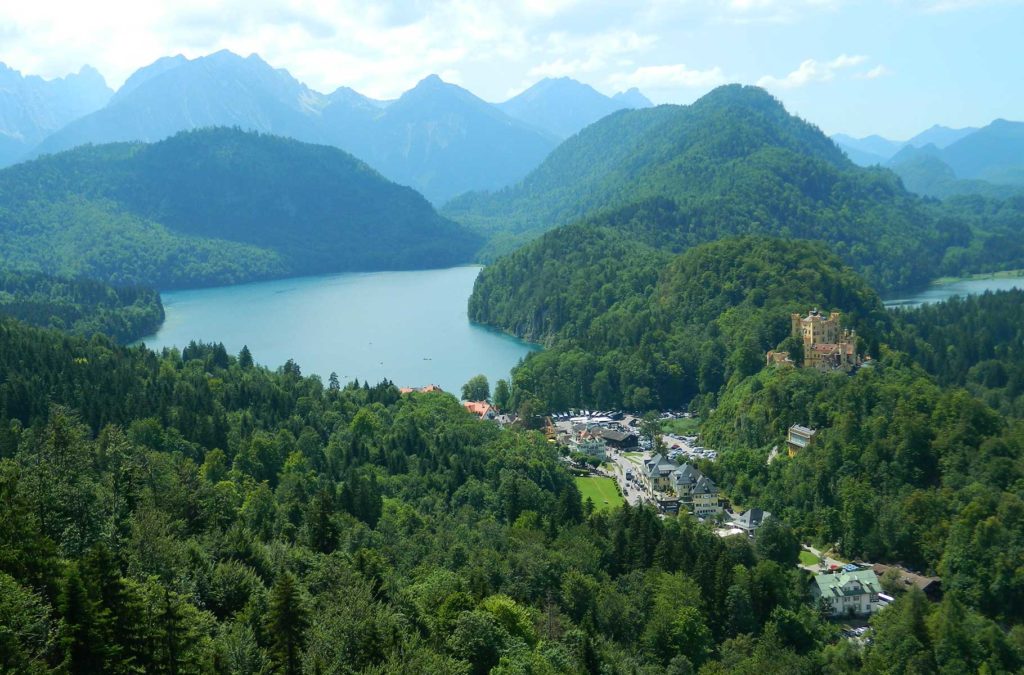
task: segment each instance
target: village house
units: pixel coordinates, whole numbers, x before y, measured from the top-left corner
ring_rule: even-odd
[[[801,451],[811,445],[817,432],[816,430],[800,425],[793,425],[789,428],[786,440],[787,451],[789,457],[793,457]]]
[[[771,513],[758,508],[752,508],[733,518],[731,525],[739,529],[750,537],[753,537],[756,531],[764,521],[771,517]]]
[[[882,577],[888,573],[895,578],[905,591],[916,586],[931,600],[936,602],[941,600],[942,596],[941,579],[937,577],[921,575],[900,567],[877,563],[873,567],[876,576]]]
[[[462,404],[467,411],[475,415],[480,419],[485,420],[494,420],[497,415],[497,411],[486,401],[464,401]]]
[[[645,460],[641,472],[641,481],[651,497],[663,504],[663,510],[670,511],[685,508],[699,518],[705,518],[722,512],[720,494],[714,482],[689,463],[678,465],[660,454],[656,454],[649,459]]]
[[[673,472],[677,470],[677,465],[661,454],[656,454],[652,457],[644,461],[640,474],[641,480],[648,493],[653,497],[658,493],[668,493],[673,491]]]
[[[706,518],[722,512],[718,489],[712,480],[706,476],[701,475],[688,496],[680,495],[684,504],[688,504],[692,513],[700,518]]]
[[[824,573],[816,575],[811,583],[810,590],[813,601],[827,611],[833,617],[837,618],[852,615],[871,615],[885,605],[879,597],[881,586],[873,569],[862,569],[850,564],[836,573]]]
[[[604,442],[596,438],[583,438],[581,439],[574,439],[570,441],[569,446],[571,452],[581,453],[604,461],[607,457],[607,447]]]
[[[608,447],[613,448],[621,452],[633,450],[638,447],[638,439],[636,434],[615,429],[603,428],[594,431],[605,443]]]

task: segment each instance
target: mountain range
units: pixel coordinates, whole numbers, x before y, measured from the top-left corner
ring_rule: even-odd
[[[760,234],[828,240],[847,262],[862,270],[879,289],[924,281],[935,269],[928,267],[945,237],[935,231],[919,199],[905,191],[891,171],[856,167],[819,129],[788,113],[777,100],[760,88],[731,85],[718,88],[688,106],[665,105],[643,110],[622,111],[604,118],[563,143],[544,162],[517,185],[498,192],[468,194],[447,205],[442,213],[492,238],[484,256],[494,257],[513,249],[549,229],[582,219],[619,218],[635,235],[662,241],[659,245],[688,246],[728,234]]]
[[[89,277],[117,284],[141,284],[162,288],[227,284],[264,278],[350,271],[413,269],[449,266],[470,261],[481,244],[480,237],[438,215],[423,197],[410,188],[394,184],[357,159],[335,148],[233,129],[221,128],[184,132],[154,144],[120,143],[81,147],[0,170],[0,267],[29,270],[75,278]]]
[[[862,166],[869,166],[877,164],[884,164],[905,148],[920,148],[929,145],[943,148],[977,131],[977,127],[952,128],[939,125],[935,125],[905,141],[891,140],[875,134],[859,138],[840,133],[834,134],[831,138],[848,156],[853,161]]]
[[[651,103],[635,89],[610,98],[583,84],[569,80],[544,81],[504,104],[492,105],[464,89],[432,75],[394,101],[376,101],[344,86],[327,95],[314,91],[283,70],[272,67],[255,54],[244,58],[226,50],[198,58],[165,57],[135,72],[113,96],[108,89],[105,100],[14,146],[1,158],[6,164],[83,145],[124,141],[157,142],[180,131],[215,126],[230,126],[289,137],[305,142],[332,145],[357,156],[391,180],[415,188],[436,204],[471,190],[495,190],[515,182],[539,164],[560,140],[612,111]]]
[[[649,108],[653,104],[635,88],[619,93],[612,97],[605,96],[590,86],[566,77],[556,78],[545,78],[523,92],[496,106],[508,115],[542,129],[562,139],[569,137],[605,116],[624,108]]]
[[[101,108],[108,102],[113,94],[100,73],[86,65],[78,73],[47,81],[39,76],[24,76],[19,72],[0,63],[0,166],[11,164],[28,152],[48,135],[74,120]]]

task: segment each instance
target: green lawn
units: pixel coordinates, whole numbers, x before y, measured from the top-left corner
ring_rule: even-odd
[[[641,464],[643,456],[643,452],[626,452],[621,455],[634,464],[639,465]]]
[[[577,477],[575,481],[584,501],[589,497],[593,502],[596,510],[609,509],[619,506],[623,503],[623,499],[619,496],[613,479],[602,477]]]
[[[663,433],[670,433],[683,436],[698,434],[700,419],[696,417],[691,418],[685,418],[665,420],[661,423]]]
[[[812,553],[805,550],[801,550],[799,554],[799,559],[801,564],[806,565],[815,565],[820,563],[820,559]]]

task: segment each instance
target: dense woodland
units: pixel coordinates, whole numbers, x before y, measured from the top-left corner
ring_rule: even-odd
[[[507,327],[526,337],[546,339],[548,349],[531,354],[513,373],[512,405],[544,410],[586,407],[644,410],[709,406],[728,379],[755,374],[764,364],[764,353],[789,337],[789,312],[805,312],[813,306],[842,309],[851,328],[864,328],[868,340],[889,322],[876,293],[820,243],[753,237],[727,239],[698,246],[674,257],[643,245],[642,235],[625,238],[621,229],[570,227],[543,236],[540,247],[529,247],[510,255],[509,263],[484,270],[470,300],[470,317],[483,323]],[[635,223],[649,222],[642,211],[633,213]]]
[[[388,269],[417,269],[453,265],[471,260],[482,239],[438,215],[427,201],[412,189],[392,184],[364,164],[338,149],[224,128],[185,132],[156,144],[126,143],[84,147],[0,170],[0,265],[71,277],[90,277],[118,284],[140,284],[162,288],[226,284],[280,276]]]
[[[0,171],[0,245],[6,264],[33,271],[0,274],[0,312],[28,321],[0,321],[0,673],[473,673],[526,674],[1009,673],[1024,669],[1024,374],[1021,363],[1024,292],[991,294],[914,310],[886,312],[876,291],[963,269],[1023,263],[1021,200],[966,196],[939,202],[913,198],[888,171],[855,169],[827,139],[757,88],[725,87],[689,107],[615,114],[571,140],[521,186],[493,198],[471,197],[455,204],[482,231],[516,237],[573,220],[484,270],[470,301],[470,318],[544,343],[493,394],[529,422],[554,408],[689,408],[701,412],[703,441],[719,450],[719,461],[701,463],[736,508],[761,507],[774,513],[753,539],[716,536],[711,522],[660,517],[651,507],[599,509],[582,498],[568,467],[541,434],[478,420],[447,393],[401,395],[395,386],[306,377],[292,360],[274,372],[215,343],[162,352],[121,345],[163,316],[157,294],[129,284],[190,285],[344,269],[438,265],[467,259],[482,240],[436,214],[423,199],[334,150],[226,129],[187,133],[162,143],[89,147]],[[801,541],[850,557],[899,564],[944,578],[941,603],[894,586],[895,602],[871,621],[870,641],[849,641],[809,603],[808,575],[796,566]],[[851,375],[764,365],[768,348],[801,349],[790,335],[790,312],[839,310],[872,361]],[[818,429],[814,444],[792,458],[772,452],[792,423]],[[465,395],[486,398],[486,382],[473,378]]]
[[[484,258],[505,253],[550,229],[579,221],[600,223],[609,212],[644,209],[668,242],[648,242],[656,248],[690,245],[736,235],[761,235],[822,240],[881,292],[927,282],[939,274],[955,274],[1021,258],[1024,248],[1020,241],[1022,211],[1018,202],[1012,221],[974,217],[933,200],[924,200],[905,189],[896,174],[884,169],[856,167],[818,128],[786,112],[781,103],[760,88],[729,85],[716,89],[689,106],[661,106],[650,109],[618,112],[595,123],[557,148],[540,167],[518,184],[495,194],[470,194],[445,206],[445,214],[491,236]],[[670,201],[672,208],[658,207],[660,213],[650,213],[650,200]]]
[[[806,585],[794,564],[797,538],[781,521],[765,529],[754,547],[743,539],[723,540],[691,518],[660,520],[651,510],[627,508],[594,514],[543,437],[478,421],[446,394],[399,395],[393,385],[343,385],[303,376],[293,362],[273,373],[254,365],[248,350],[231,357],[220,346],[196,345],[163,354],[29,328],[9,321],[0,323],[0,565],[0,667],[9,672],[284,672],[609,673],[922,672],[923,665],[1007,673],[1024,664],[1024,637],[984,617],[1014,621],[1013,595],[992,606],[965,591],[934,607],[912,592],[876,620],[875,644],[861,654],[807,604]],[[991,593],[998,587],[982,567],[963,564],[964,581]],[[967,526],[985,519],[980,507],[961,516]],[[990,546],[977,555],[1003,555]]]
[[[894,331],[886,339],[894,348],[906,353],[936,378],[940,384],[965,387],[992,407],[1016,418],[1024,418],[1024,297],[1024,291],[1014,290],[951,299],[947,301],[895,312]]]
[[[56,328],[78,335],[91,336],[95,333],[105,334],[120,342],[129,342],[151,334],[159,328],[164,319],[164,310],[158,293],[154,290],[138,287],[116,287],[98,281],[86,279],[68,279],[33,273],[0,271],[0,315],[12,317],[36,326]]]

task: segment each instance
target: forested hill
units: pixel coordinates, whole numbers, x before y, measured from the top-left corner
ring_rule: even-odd
[[[911,309],[901,309],[894,312],[894,329],[888,338],[889,344],[912,358],[944,385],[963,386],[993,407],[1015,418],[1024,418],[1024,290],[1010,290],[947,300]]]
[[[160,143],[89,146],[18,165],[0,172],[0,253],[2,265],[76,277],[87,276],[122,284],[139,283],[160,288],[222,284],[278,276],[361,270],[433,268],[469,261],[481,243],[479,237],[438,215],[424,198],[411,189],[393,184],[341,150],[274,137],[221,128],[182,133]]]
[[[651,109],[619,112],[592,125],[557,148],[542,165],[514,187],[492,194],[471,194],[447,204],[443,213],[493,237],[487,255],[504,252],[546,230],[605,210],[652,198],[666,198],[679,206],[681,224],[692,238],[705,241],[732,234],[761,234],[822,240],[880,289],[919,283],[931,278],[948,246],[967,245],[968,229],[942,221],[914,195],[909,194],[891,172],[854,166],[819,129],[787,113],[778,101],[757,87],[730,85],[716,89],[689,106],[661,106]]]
[[[512,373],[513,405],[534,404],[541,409],[624,407],[630,409],[683,408],[696,397],[710,401],[729,378],[753,374],[763,366],[765,350],[774,348],[789,335],[789,314],[816,306],[844,311],[848,325],[862,329],[867,340],[886,327],[888,319],[876,293],[820,242],[752,237],[730,238],[697,246],[677,256],[649,247],[635,229],[624,235],[622,228],[592,228],[580,225],[545,234],[538,242],[485,269],[478,278],[470,304],[471,319],[548,343],[546,351],[533,353]]]
[[[660,519],[652,507],[593,508],[545,438],[475,419],[449,394],[400,395],[394,385],[325,384],[290,362],[275,372],[255,366],[247,349],[232,357],[218,344],[159,353],[0,322],[0,671],[22,673],[209,673],[308,672],[507,674],[658,673],[674,674],[1016,672],[1024,665],[1021,629],[1024,590],[1018,568],[1023,546],[1021,436],[962,391],[941,392],[918,373],[887,361],[852,378],[790,369],[795,386],[780,389],[781,370],[736,380],[712,421],[735,436],[804,419],[832,421],[817,450],[765,465],[766,448],[735,445],[708,469],[735,500],[748,497],[773,511],[754,539],[718,536],[711,525],[686,516]],[[844,638],[811,602],[808,575],[796,567],[800,537],[819,543],[838,541],[842,552],[876,554],[941,571],[946,598],[933,605],[916,589],[884,585],[897,599],[872,620],[871,639],[860,645]],[[743,281],[760,278],[775,266],[799,278],[790,261],[774,263],[777,250],[758,244],[760,256],[691,301],[715,312]],[[700,278],[722,264],[716,255],[689,269]],[[761,301],[752,291],[740,305],[751,310]]]
[[[11,317],[37,326],[61,329],[77,335],[89,337],[96,333],[105,334],[120,342],[130,342],[155,332],[164,320],[164,311],[159,294],[155,290],[137,287],[115,287],[102,282],[86,279],[65,279],[42,274],[5,271],[0,270],[0,315]]]

